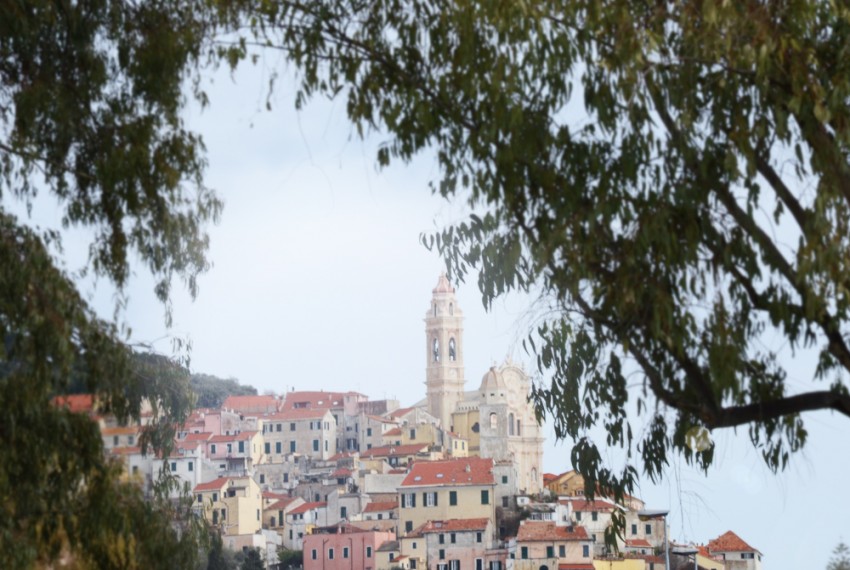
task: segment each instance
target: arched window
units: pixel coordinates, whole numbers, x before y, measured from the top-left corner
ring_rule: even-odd
[[[433,339],[432,348],[432,353],[433,361],[435,362],[439,362],[440,360],[439,341],[435,338]]]
[[[509,417],[509,435],[513,436],[514,434],[514,414],[510,412]]]
[[[453,315],[453,305],[454,304],[450,303],[449,308],[449,314],[452,315]]]
[[[521,436],[521,421],[522,420],[518,419],[516,421],[516,434],[517,436]]]
[[[494,430],[498,429],[498,421],[497,414],[495,413],[491,413],[490,416],[490,428]]]
[[[532,482],[536,482],[537,480],[537,472],[536,468],[532,468],[531,473],[531,478]]]
[[[454,338],[451,338],[449,342],[449,355],[450,361],[456,361],[456,349],[455,342]]]
[[[435,302],[433,305],[433,316],[437,317],[437,306]]]

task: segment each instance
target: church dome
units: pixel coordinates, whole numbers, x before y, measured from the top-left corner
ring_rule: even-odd
[[[494,367],[491,367],[483,377],[480,388],[481,393],[491,391],[489,392],[503,391],[507,389],[507,385],[501,372]]]

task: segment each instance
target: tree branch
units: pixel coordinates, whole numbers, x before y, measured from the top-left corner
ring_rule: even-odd
[[[720,414],[706,423],[706,428],[716,428],[733,427],[755,422],[759,423],[789,415],[810,411],[829,409],[850,417],[850,395],[839,393],[835,391],[820,391],[801,394],[776,400],[762,401],[758,403],[720,409]]]

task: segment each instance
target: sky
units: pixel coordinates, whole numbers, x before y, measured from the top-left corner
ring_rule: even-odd
[[[374,156],[385,136],[375,132],[362,142],[347,124],[343,102],[314,101],[303,111],[295,113],[293,84],[279,79],[270,112],[265,110],[267,70],[261,66],[235,74],[216,73],[208,87],[212,105],[202,112],[193,106],[188,115],[189,126],[203,135],[208,151],[207,184],[216,189],[226,204],[220,224],[211,227],[210,271],[201,277],[198,297],[194,301],[183,291],[174,291],[174,327],[165,329],[163,309],[152,294],[152,282],[139,267],[128,290],[129,302],[120,317],[133,329],[133,340],[169,354],[173,337],[190,339],[192,371],[234,378],[263,392],[298,390],[360,391],[372,399],[397,398],[404,407],[424,397],[426,355],[424,317],[443,262],[420,244],[419,236],[463,219],[468,212],[462,204],[452,204],[430,193],[428,184],[440,175],[431,156],[379,171]],[[824,568],[839,539],[850,540],[849,497],[844,491],[850,459],[846,419],[823,412],[806,415],[810,441],[785,472],[772,475],[750,443],[746,430],[715,432],[716,460],[708,475],[695,471],[674,457],[660,485],[643,480],[639,494],[650,508],[668,509],[671,539],[703,543],[731,529],[764,554],[764,568],[779,570]],[[486,313],[473,280],[459,286],[456,294],[466,317],[464,337],[467,389],[476,389],[488,367],[509,357],[536,373],[520,342],[528,331],[530,299],[516,295],[499,301]],[[559,473],[570,469],[570,442],[558,442],[546,425],[544,471]],[[80,282],[95,307],[106,317],[112,315],[116,297],[105,283]],[[88,233],[81,231],[67,232],[65,244],[69,270],[83,265]],[[55,206],[41,199],[32,223],[56,226],[60,216]],[[791,381],[806,385],[811,374],[806,362],[796,362]],[[609,452],[610,461],[620,461],[619,453]]]

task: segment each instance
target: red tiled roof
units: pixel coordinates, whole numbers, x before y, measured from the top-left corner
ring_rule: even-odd
[[[310,510],[319,508],[323,508],[327,506],[327,502],[307,502],[297,507],[288,513],[292,515],[304,513]]]
[[[554,474],[549,473],[545,473],[542,475],[544,484],[545,484],[554,480],[558,478],[558,476]]]
[[[285,497],[287,498],[281,499],[265,508],[267,510],[283,510],[296,500],[299,498],[297,497]]]
[[[730,530],[719,537],[709,541],[708,546],[709,552],[760,552],[748,544],[736,534]]]
[[[374,502],[367,504],[363,510],[364,513],[378,512],[392,510],[396,509],[398,505],[397,501],[391,501],[387,502]]]
[[[117,455],[124,455],[141,454],[141,448],[137,446],[123,446],[121,447],[115,447],[110,450],[110,453]]]
[[[332,473],[330,477],[334,478],[347,477],[351,476],[352,472],[350,469],[344,468],[338,468],[337,470]]]
[[[303,409],[318,408],[323,409],[340,408],[344,406],[344,397],[348,394],[357,394],[354,392],[343,393],[339,392],[309,391],[300,391],[286,393],[283,410]],[[305,406],[296,408],[296,404]]]
[[[402,408],[395,410],[389,414],[389,417],[393,418],[397,418],[407,414],[408,413],[414,409],[413,407],[409,407],[407,408]]]
[[[213,433],[209,432],[202,432],[200,433],[189,433],[184,439],[184,441],[208,441],[212,436],[213,438]]]
[[[475,531],[482,531],[486,529],[489,519],[487,518],[475,518],[471,519],[453,519],[442,521],[429,521],[417,529],[419,534],[423,534],[439,532],[452,532]]]
[[[368,458],[412,455],[427,450],[429,444],[426,443],[422,444],[417,444],[399,445],[397,446],[391,445],[376,447],[361,452],[361,458]]]
[[[305,408],[303,409],[289,409],[274,413],[265,418],[268,422],[277,420],[278,421],[295,421],[309,419],[322,419],[329,410],[325,408],[313,409]]]
[[[595,511],[600,512],[611,512],[617,507],[612,503],[598,499],[593,501],[589,501],[582,499],[566,499],[558,501],[565,505],[570,504],[575,512],[591,512]]]
[[[215,435],[207,440],[211,443],[216,443],[232,441],[248,440],[255,436],[259,432],[253,431],[245,431],[238,434],[230,435]]]
[[[402,432],[401,428],[397,427],[387,431],[382,434],[384,436],[399,436],[403,433]]]
[[[396,421],[391,419],[373,415],[367,415],[368,419],[381,423],[385,423],[394,424],[398,423]]]
[[[625,547],[642,548],[650,548],[653,546],[645,539],[625,539]]]
[[[350,452],[342,452],[335,454],[328,459],[328,461],[337,461],[341,459],[352,457],[354,456],[354,453]]]
[[[280,500],[284,499],[289,498],[289,495],[285,493],[277,493],[269,491],[262,492],[262,498],[270,500]]]
[[[222,408],[227,409],[244,412],[269,412],[279,409],[279,402],[275,396],[267,395],[244,395],[242,396],[228,396],[222,404]]]
[[[195,492],[199,492],[215,490],[219,490],[226,485],[229,479],[226,477],[221,477],[211,481],[197,485],[194,489]]]
[[[404,474],[408,471],[404,468],[395,468],[397,469],[392,469],[387,472],[387,474]]]
[[[116,426],[118,427],[104,428],[101,430],[101,434],[105,436],[114,435],[133,435],[137,434],[140,430],[140,426]]]
[[[552,541],[589,540],[586,530],[580,526],[559,526],[552,522],[542,521],[544,522],[530,521],[525,520],[521,523],[516,538],[518,542]]]
[[[493,468],[493,460],[489,458],[468,457],[441,461],[422,461],[414,463],[401,485],[403,487],[443,485],[494,485]]]
[[[58,396],[54,397],[53,400],[54,405],[67,408],[70,411],[75,413],[88,412],[93,411],[94,407],[94,396],[91,394],[75,394],[77,395]]]

